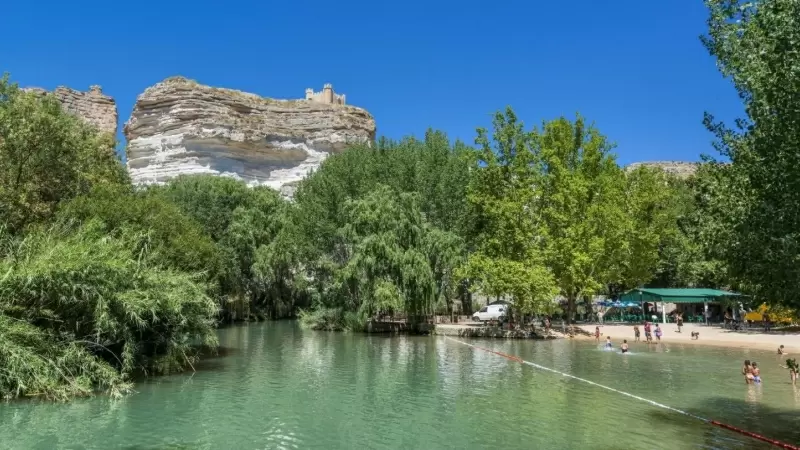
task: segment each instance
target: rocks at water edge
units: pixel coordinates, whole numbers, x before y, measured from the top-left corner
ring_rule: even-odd
[[[376,126],[373,118],[366,110],[337,102],[327,103],[317,97],[294,100],[277,100],[235,90],[211,87],[180,77],[172,77],[146,89],[137,99],[133,112],[124,129],[127,140],[127,163],[132,180],[138,184],[161,183],[182,174],[212,174],[232,176],[253,185],[265,185],[278,189],[285,186],[289,188],[321,163],[330,153],[342,151],[349,143],[370,142],[375,138]]]
[[[93,85],[86,91],[80,91],[64,86],[57,87],[52,93],[61,104],[64,111],[81,118],[101,131],[116,135],[118,124],[118,112],[115,100],[111,97],[103,94],[101,86]],[[30,87],[22,90],[45,96],[48,91],[42,88]]]

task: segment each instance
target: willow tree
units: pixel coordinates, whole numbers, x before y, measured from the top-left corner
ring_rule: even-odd
[[[460,240],[454,235],[434,228],[425,219],[421,211],[419,195],[409,193],[398,193],[386,186],[379,186],[363,199],[346,201],[344,223],[337,232],[335,251],[326,258],[329,283],[318,286],[325,291],[318,294],[319,304],[315,305],[319,310],[336,309],[357,314],[357,320],[363,323],[378,316],[404,312],[413,326],[419,324],[433,309],[440,297],[452,292],[453,271],[461,252]],[[321,315],[318,319],[324,322],[327,316]],[[312,326],[329,327],[325,323]]]
[[[197,344],[216,345],[215,323],[217,308],[196,275],[163,268],[153,261],[147,233],[119,230],[110,234],[95,221],[76,230],[57,228],[32,232],[23,239],[4,240],[0,269],[4,275],[0,280],[0,324],[8,325],[0,333],[0,396],[38,395],[54,398],[91,394],[97,388],[120,392],[135,373],[170,373],[191,368],[198,358]]]
[[[709,9],[708,34],[702,39],[711,54],[716,57],[718,66],[723,75],[732,81],[745,107],[747,119],[738,120],[733,128],[717,122],[708,114],[705,123],[718,138],[717,147],[722,156],[730,159],[731,165],[724,174],[733,190],[726,194],[729,213],[735,226],[726,257],[734,276],[765,300],[792,306],[798,305],[797,293],[800,289],[800,209],[800,56],[800,2],[793,0],[765,0],[744,2],[739,0],[705,0]]]

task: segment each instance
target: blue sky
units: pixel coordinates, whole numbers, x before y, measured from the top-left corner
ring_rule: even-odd
[[[579,111],[616,143],[620,163],[659,159],[698,160],[700,153],[712,153],[711,136],[701,124],[704,110],[728,121],[741,113],[741,105],[732,86],[719,73],[697,37],[705,31],[706,10],[701,0],[639,1],[439,1],[371,2],[361,1],[151,1],[121,2],[32,0],[4,4],[3,36],[0,42],[0,72],[9,72],[20,85],[53,88],[60,84],[83,90],[96,83],[119,102],[120,126],[129,116],[136,97],[144,88],[172,75],[182,75],[210,85],[232,88],[277,98],[301,98],[307,86],[318,90],[328,81],[352,103],[367,109],[376,117],[379,134],[394,138],[423,133],[428,126],[443,130],[451,137],[473,143],[476,126],[490,126],[490,113],[510,105],[528,125]]]

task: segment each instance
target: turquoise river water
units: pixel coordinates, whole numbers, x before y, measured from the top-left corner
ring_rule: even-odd
[[[64,404],[17,402],[0,404],[0,449],[468,449],[747,449],[770,448],[766,444],[592,385],[514,362],[440,337],[391,337],[306,331],[289,321],[228,328],[219,332],[225,355],[204,362],[195,374],[166,377],[137,385],[138,393],[117,402],[102,396]],[[776,356],[768,352],[664,344],[659,347],[633,346],[633,355],[601,351],[592,341],[550,341],[472,340],[478,344],[664,404],[795,444],[800,443],[800,390],[792,387]],[[742,359],[758,360],[764,381],[762,386],[745,386],[739,372]]]

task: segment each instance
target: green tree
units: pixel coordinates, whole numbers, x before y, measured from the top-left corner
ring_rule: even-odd
[[[153,195],[162,197],[175,204],[182,212],[201,224],[218,248],[220,263],[218,281],[220,299],[225,307],[226,314],[233,318],[234,310],[239,320],[250,314],[250,306],[255,307],[257,315],[263,313],[273,318],[287,317],[294,314],[296,300],[303,296],[302,277],[294,277],[299,271],[299,251],[302,241],[297,235],[294,221],[298,216],[276,191],[265,187],[250,188],[243,182],[226,177],[204,175],[180,176],[165,186],[150,188]]]
[[[108,183],[115,184],[128,184],[127,173],[115,154],[113,137],[98,131],[81,120],[64,112],[59,102],[50,94],[42,96],[22,91],[5,76],[0,79],[0,214],[6,226],[14,232],[31,223],[39,222],[50,218],[60,202],[87,192],[95,185]]]
[[[425,220],[421,210],[419,194],[397,193],[387,186],[378,185],[372,192],[360,199],[348,200],[345,205],[344,225],[337,231],[335,251],[317,264],[327,282],[318,285],[318,310],[337,309],[356,314],[355,319],[360,325],[377,316],[395,313],[405,313],[413,327],[431,313],[438,299],[452,293],[454,266],[460,262],[461,244],[457,236],[434,228]],[[339,315],[328,316],[324,315],[306,315],[306,321],[317,327],[332,327],[328,322]]]
[[[640,166],[626,174],[625,208],[628,219],[624,222],[629,228],[626,232],[628,244],[628,254],[621,257],[622,269],[620,288],[626,289],[646,285],[662,274],[664,279],[672,278],[664,282],[670,284],[677,283],[678,271],[685,270],[684,263],[688,249],[684,246],[689,241],[679,228],[679,222],[684,219],[693,203],[690,190],[684,181],[657,168]]]
[[[597,292],[610,282],[621,280],[632,251],[630,216],[625,206],[626,196],[626,179],[611,152],[612,145],[596,128],[587,124],[579,115],[574,123],[563,117],[545,124],[535,135],[545,174],[540,183],[541,213],[544,226],[542,249],[561,293],[567,299],[569,319],[574,318],[576,301]]]
[[[516,309],[523,314],[547,311],[557,291],[551,271],[545,264],[542,248],[543,238],[546,232],[541,214],[543,174],[543,162],[537,146],[536,134],[527,131],[509,107],[504,113],[495,113],[492,135],[485,129],[479,129],[476,142],[479,146],[477,164],[469,185],[468,196],[476,222],[472,237],[474,250],[460,274],[473,283],[473,289],[494,297],[507,296],[513,299]]]
[[[171,373],[191,367],[198,358],[197,344],[216,346],[215,322],[217,307],[195,275],[162,268],[152,262],[148,236],[134,230],[118,230],[110,235],[103,225],[91,222],[78,229],[59,227],[31,232],[23,239],[13,239],[3,235],[3,252],[0,259],[0,323],[11,324],[11,329],[0,331],[4,340],[0,341],[0,396],[40,395],[55,398],[91,394],[97,387],[122,392],[133,373]]]
[[[795,307],[799,305],[797,293],[800,289],[800,209],[800,111],[797,107],[800,101],[800,3],[794,0],[764,0],[750,3],[737,0],[705,0],[709,9],[708,34],[702,38],[710,53],[717,58],[718,67],[724,76],[731,79],[744,104],[748,119],[738,120],[734,129],[717,122],[710,114],[705,117],[706,124],[717,137],[717,148],[722,156],[730,159],[731,165],[726,169],[716,168],[726,192],[716,202],[726,205],[725,222],[734,224],[724,259],[730,269],[730,275],[750,292],[767,301]]]

